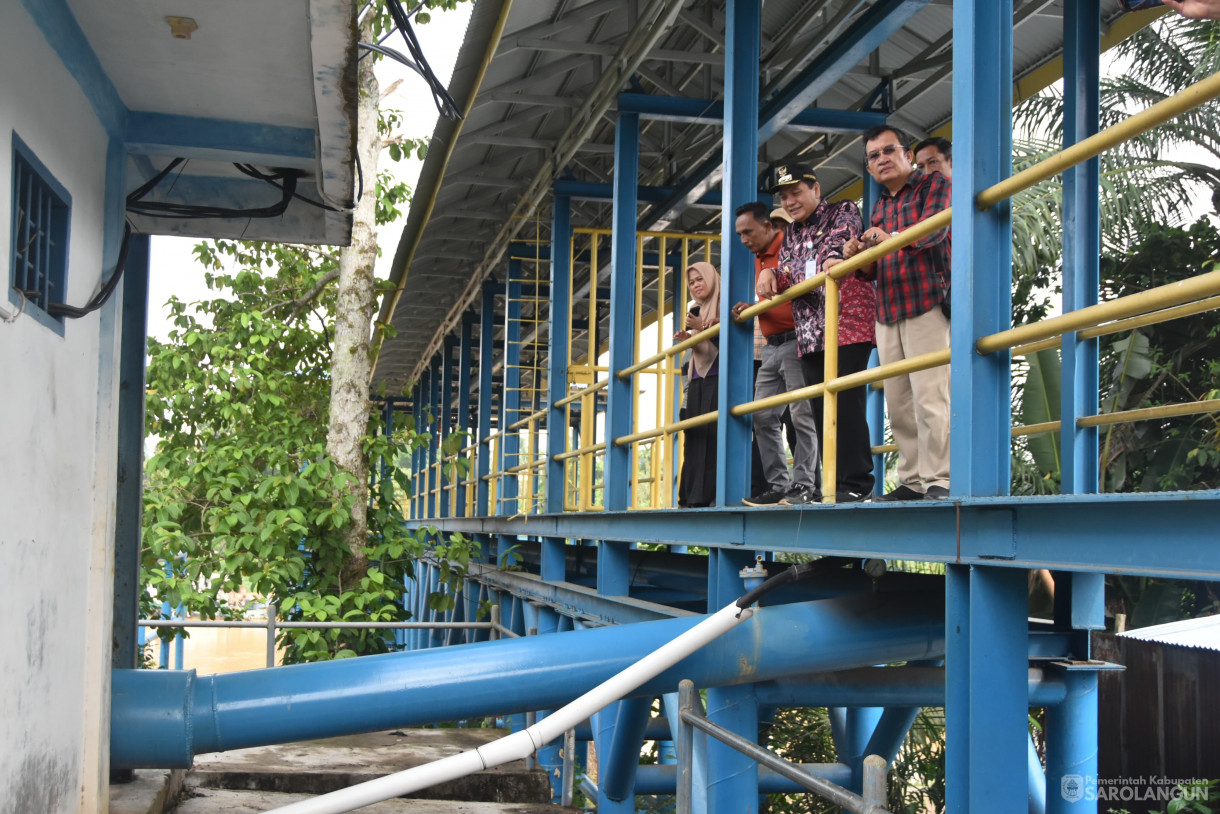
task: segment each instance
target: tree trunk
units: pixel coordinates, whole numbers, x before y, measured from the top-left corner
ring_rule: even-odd
[[[371,326],[376,304],[375,293],[376,228],[375,221],[377,160],[382,147],[378,129],[379,89],[373,69],[374,59],[361,62],[358,83],[359,92],[357,145],[364,181],[364,194],[354,213],[351,244],[341,250],[331,373],[332,378],[327,450],[332,459],[353,477],[349,490],[355,499],[350,522],[345,531],[345,542],[353,557],[343,570],[341,590],[350,589],[365,572],[368,564],[363,548],[368,541],[369,468],[362,447],[362,439],[367,430],[370,410],[369,387],[371,366],[370,349]],[[362,32],[362,39],[372,39],[371,32]]]

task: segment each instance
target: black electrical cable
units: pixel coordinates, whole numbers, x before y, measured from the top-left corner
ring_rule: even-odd
[[[234,167],[244,174],[248,176],[265,182],[282,192],[285,188],[278,182],[281,176],[260,172],[254,165],[234,163]],[[292,197],[315,207],[330,211],[338,212],[344,211],[330,205],[305,196],[299,193],[293,192]]]
[[[303,171],[292,169],[278,169],[271,173],[262,173],[255,170],[252,177],[256,177],[281,191],[281,200],[269,206],[243,209],[152,201],[143,201],[144,197],[174,168],[183,163],[184,159],[176,158],[164,169],[127,197],[127,209],[131,212],[152,217],[184,219],[199,218],[272,218],[281,216],[296,195],[298,179],[304,175]],[[308,202],[321,206],[318,202],[302,198]],[[241,171],[250,176],[241,166],[235,165]]]
[[[409,16],[402,7],[400,0],[386,0],[386,6],[396,26],[402,35],[410,56],[424,71],[424,78],[431,91],[436,105],[441,115],[454,120],[460,120],[464,118],[456,103],[435,74],[428,63],[409,20]]]
[[[769,578],[760,585],[750,590],[737,600],[735,604],[740,609],[746,609],[770,592],[784,585],[801,580],[814,573],[814,563],[802,563],[793,565],[789,568],[778,574]]]
[[[128,256],[129,244],[131,233],[131,227],[128,222],[124,227],[124,233],[115,269],[111,276],[94,297],[84,307],[77,307],[62,303],[50,303],[46,310],[51,316],[73,319],[81,318],[101,308],[108,300],[113,293],[124,271]]]
[[[357,44],[368,52],[373,52],[380,53],[396,61],[413,70],[427,81],[428,77],[423,68],[409,59],[404,55],[397,51],[379,44],[362,41]],[[366,53],[360,57],[362,59],[368,54]]]

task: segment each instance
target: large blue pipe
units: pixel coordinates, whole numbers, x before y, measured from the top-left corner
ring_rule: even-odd
[[[195,754],[555,707],[566,703],[704,619],[699,616],[409,652],[200,677],[192,671],[114,671],[111,730],[111,760],[116,768],[189,767]],[[685,677],[702,687],[748,683],[890,662],[943,657],[944,649],[943,596],[937,592],[839,598],[760,609],[753,618],[638,689],[636,696],[654,696],[671,690]]]

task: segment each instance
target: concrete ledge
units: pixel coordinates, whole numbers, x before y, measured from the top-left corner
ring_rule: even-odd
[[[186,770],[135,770],[133,782],[127,783],[112,783],[109,788],[109,814],[162,814],[171,810],[183,788]]]
[[[579,809],[540,804],[441,801],[427,800],[395,799],[364,807],[359,810],[371,814],[577,814]],[[175,810],[175,814],[257,814],[308,799],[311,795],[205,789],[194,793]]]
[[[476,729],[408,729],[246,749],[198,756],[187,783],[203,794],[208,789],[247,790],[317,795],[331,792],[479,747],[506,734],[503,730]],[[503,766],[429,788],[410,797],[434,800],[456,800],[516,803],[549,803],[552,795],[546,775],[542,770],[527,770],[522,760]]]

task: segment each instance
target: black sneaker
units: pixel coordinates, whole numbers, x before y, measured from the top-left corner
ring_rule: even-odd
[[[947,500],[950,496],[949,489],[946,487],[933,485],[927,488],[925,499],[938,500]]]
[[[841,491],[836,493],[836,504],[863,502],[871,500],[874,496],[874,492],[870,489],[868,492],[848,491]]]
[[[821,497],[818,492],[800,484],[796,484],[787,491],[780,502],[783,505],[802,505],[819,502]]]
[[[785,496],[785,491],[773,488],[760,494],[751,496],[742,500],[743,504],[749,506],[769,506],[779,504]]]
[[[875,497],[871,500],[875,502],[891,502],[921,500],[924,499],[924,495],[904,485],[901,485],[892,491]]]

